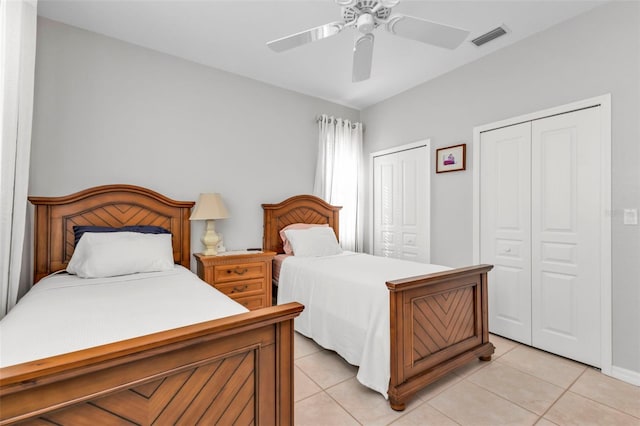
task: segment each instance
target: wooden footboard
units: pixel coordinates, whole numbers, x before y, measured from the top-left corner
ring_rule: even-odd
[[[488,332],[487,287],[487,272],[492,269],[492,265],[479,265],[434,274],[387,282],[390,291],[391,359],[391,376],[388,394],[392,409],[403,410],[407,401],[419,390],[455,369],[478,357],[484,361],[490,360],[495,348],[489,341]]]
[[[293,425],[293,320],[304,309],[299,303],[290,303],[180,328],[46,359],[0,369],[0,424],[50,424],[67,425],[90,424],[241,424]]]

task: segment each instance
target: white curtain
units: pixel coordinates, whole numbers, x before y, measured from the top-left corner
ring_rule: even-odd
[[[16,304],[20,280],[27,211],[27,199],[32,119],[37,17],[37,0],[2,0],[0,4],[0,128],[2,143],[0,155],[0,319]]]
[[[322,115],[318,121],[319,125],[319,139],[318,156],[314,188],[314,195],[318,196],[333,205],[343,206],[340,215],[339,239],[343,249],[355,251],[363,251],[362,190],[361,186],[363,129],[361,123],[353,123],[348,120]]]

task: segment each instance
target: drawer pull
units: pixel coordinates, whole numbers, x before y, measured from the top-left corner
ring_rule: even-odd
[[[241,286],[237,286],[232,289],[231,293],[237,293],[242,292],[248,289],[248,285],[245,285]]]
[[[242,269],[238,267],[236,267],[233,271],[231,270],[227,270],[227,273],[230,274],[234,273],[238,275],[242,275],[248,272],[248,268],[244,268]]]

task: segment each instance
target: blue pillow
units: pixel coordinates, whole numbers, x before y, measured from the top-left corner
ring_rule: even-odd
[[[133,232],[147,234],[172,234],[169,230],[159,226],[143,225],[133,225],[118,228],[97,226],[73,226],[74,238],[75,240],[74,247],[77,245],[80,239],[85,232],[101,233],[116,232]]]

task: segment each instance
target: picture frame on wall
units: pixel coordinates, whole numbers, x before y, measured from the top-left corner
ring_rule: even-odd
[[[457,171],[461,171],[466,169],[466,143],[442,148],[436,150],[436,173],[441,173]]]

